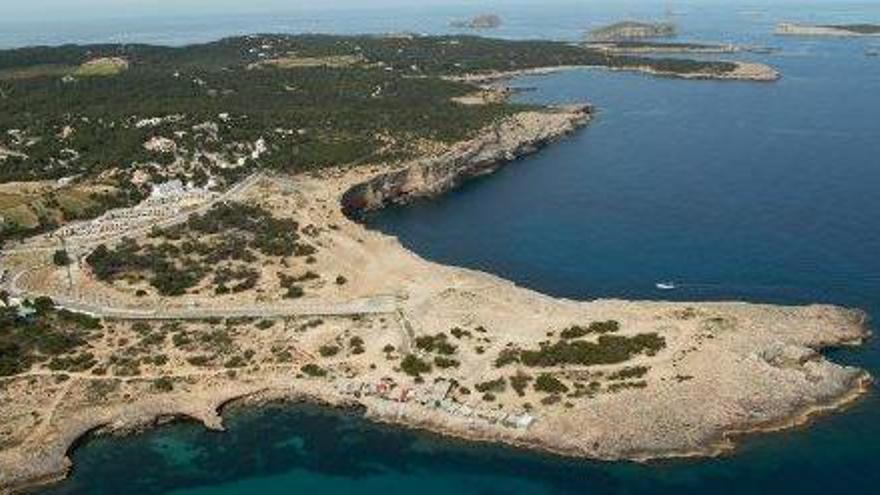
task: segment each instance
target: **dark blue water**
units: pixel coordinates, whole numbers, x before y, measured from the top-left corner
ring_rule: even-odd
[[[584,70],[518,81],[519,85],[538,89],[520,98],[529,102],[590,101],[600,109],[595,122],[579,134],[436,201],[386,211],[371,219],[372,226],[400,237],[406,245],[432,259],[491,271],[547,293],[576,298],[617,297],[696,299],[744,299],[779,302],[827,301],[870,307],[880,294],[880,231],[876,224],[880,210],[880,130],[873,109],[880,109],[880,63],[859,54],[856,42],[821,48],[821,53],[773,57],[772,61],[786,76],[777,84],[690,82]],[[681,288],[673,292],[656,292],[654,281],[675,280]]]
[[[672,81],[630,74],[577,71],[518,81],[518,85],[537,89],[519,97],[530,102],[591,101],[600,111],[587,130],[435,201],[385,211],[369,219],[372,226],[395,236],[427,258],[493,272],[545,293],[576,298],[622,297],[707,300],[734,299],[795,304],[819,301],[860,307],[880,316],[880,124],[880,60],[863,56],[871,41],[776,39],[767,32],[780,19],[826,22],[880,21],[878,3],[783,1],[768,7],[760,2],[674,2],[686,39],[742,41],[781,47],[781,54],[751,57],[780,67],[786,78],[775,84]],[[457,443],[424,434],[376,426],[356,416],[303,405],[226,413],[227,433],[211,433],[194,424],[178,424],[126,439],[94,439],[72,453],[76,467],[70,480],[50,490],[55,493],[197,493],[460,494],[823,493],[875,493],[880,482],[880,401],[876,392],[847,412],[827,417],[804,429],[750,438],[736,454],[724,459],[644,465],[574,461],[495,447]],[[617,17],[661,15],[668,2],[558,2],[548,6],[501,3],[498,9],[509,21],[500,36],[575,39],[582,28]],[[435,11],[400,10],[399,15],[314,14],[325,31],[345,32],[407,30],[443,32],[449,18],[474,12],[474,6]],[[272,30],[287,18],[289,31],[308,30],[304,16],[240,17],[182,34],[178,29],[128,30],[134,40],[157,36],[180,42],[224,32]],[[880,347],[875,340],[861,349],[831,352],[831,358],[880,373]],[[107,37],[106,26],[73,31],[83,38]],[[679,290],[656,292],[655,281],[676,280]]]

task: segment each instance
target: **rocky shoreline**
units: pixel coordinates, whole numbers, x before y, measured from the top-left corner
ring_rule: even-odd
[[[504,164],[530,154],[587,124],[592,116],[592,107],[588,105],[572,105],[551,108],[538,118],[527,114],[505,120],[489,132],[458,146],[435,158],[416,162],[401,169],[380,175],[354,186],[344,193],[341,200],[343,212],[350,216],[357,216],[363,212],[376,210],[391,204],[404,204],[416,198],[437,196],[457,187],[463,182],[472,178],[493,173]]]
[[[587,42],[585,46],[592,49],[596,49],[615,54],[727,54],[747,51],[745,48],[731,44],[708,44],[686,43],[653,43],[647,42],[643,43],[633,42]]]
[[[475,441],[495,442],[562,455],[607,460],[632,460],[719,455],[733,448],[731,437],[747,433],[788,428],[804,423],[817,414],[841,409],[866,393],[871,379],[865,371],[833,364],[816,352],[825,347],[859,343],[869,335],[864,313],[830,306],[784,307],[738,303],[684,303],[609,301],[579,302],[552,298],[519,287],[494,275],[427,262],[402,247],[399,242],[347,219],[363,212],[448,191],[468,179],[489,173],[587,124],[593,114],[590,106],[580,105],[520,113],[443,154],[387,172],[362,167],[304,180],[303,187],[318,204],[326,204],[324,223],[335,226],[347,250],[338,256],[351,258],[378,287],[368,287],[371,292],[399,292],[398,316],[425,336],[454,327],[489,327],[495,352],[507,345],[530,346],[550,328],[559,328],[577,321],[618,320],[626,336],[650,330],[664,335],[668,347],[656,356],[638,358],[634,364],[651,367],[645,386],[607,394],[570,408],[559,405],[538,408],[536,423],[526,429],[507,427],[496,419],[453,414],[429,404],[388,400],[378,395],[349,396],[345,391],[351,379],[341,372],[329,379],[294,377],[297,367],[265,366],[231,375],[225,370],[186,377],[188,388],[160,395],[151,389],[148,377],[128,379],[120,401],[93,404],[82,398],[99,377],[73,377],[52,389],[59,408],[18,447],[0,451],[0,494],[61,480],[70,468],[69,449],[94,431],[133,433],[168,418],[189,417],[213,429],[222,429],[221,410],[232,402],[255,406],[264,401],[283,399],[309,400],[335,407],[357,407],[369,419]],[[488,357],[465,356],[455,378],[478,377],[499,373]],[[365,369],[357,380],[377,380],[391,372],[392,365],[378,359],[379,369]],[[561,373],[596,373],[591,370],[565,369]],[[8,394],[17,378],[10,378],[3,387]],[[600,372],[610,373],[611,368],[598,366]],[[38,375],[24,380],[43,380]]]

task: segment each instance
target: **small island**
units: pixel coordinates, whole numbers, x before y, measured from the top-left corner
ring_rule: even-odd
[[[587,39],[591,41],[621,41],[657,38],[662,38],[675,37],[677,34],[677,29],[674,24],[664,22],[656,23],[629,21],[623,21],[590,31],[587,35]]]
[[[492,29],[497,29],[502,25],[502,21],[501,17],[495,14],[481,14],[469,20],[457,20],[450,23],[451,27],[458,28],[479,30]]]
[[[778,35],[801,36],[853,37],[869,37],[880,36],[880,24],[846,24],[814,25],[791,23],[780,23],[774,32]]]
[[[732,449],[739,434],[791,427],[858,400],[872,383],[867,371],[831,362],[822,349],[861,343],[869,334],[863,311],[826,305],[791,307],[741,303],[574,301],[546,296],[486,273],[429,262],[358,221],[365,212],[444,193],[580,130],[592,121],[595,111],[587,102],[562,106],[521,105],[505,100],[504,77],[585,66],[686,78],[761,80],[758,65],[620,55],[565,43],[458,37],[320,36],[258,35],[183,47],[116,45],[40,47],[0,51],[0,175],[4,239],[0,267],[0,491],[18,490],[63,479],[70,468],[69,449],[88,435],[132,433],[173,419],[189,418],[221,431],[226,405],[305,400],[348,409],[376,421],[418,428],[475,441],[486,441],[591,459],[632,460],[718,455]]]

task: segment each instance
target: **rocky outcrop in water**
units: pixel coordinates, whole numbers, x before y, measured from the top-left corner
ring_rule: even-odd
[[[458,20],[450,23],[451,27],[465,29],[494,29],[500,27],[502,23],[501,19],[498,15],[492,14],[482,14],[484,15],[479,15],[469,20]]]

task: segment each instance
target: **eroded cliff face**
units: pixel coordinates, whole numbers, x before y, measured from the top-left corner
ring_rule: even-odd
[[[493,172],[505,164],[536,151],[547,144],[587,124],[592,116],[592,108],[588,105],[574,105],[520,113],[504,120],[495,127],[494,132],[484,133],[474,139],[457,145],[442,155],[425,160],[408,164],[400,169],[379,175],[365,182],[355,185],[343,194],[342,201],[343,210],[347,216],[356,216],[362,212],[375,210],[387,205],[405,203],[415,198],[435,196],[453,189],[466,180]]]

